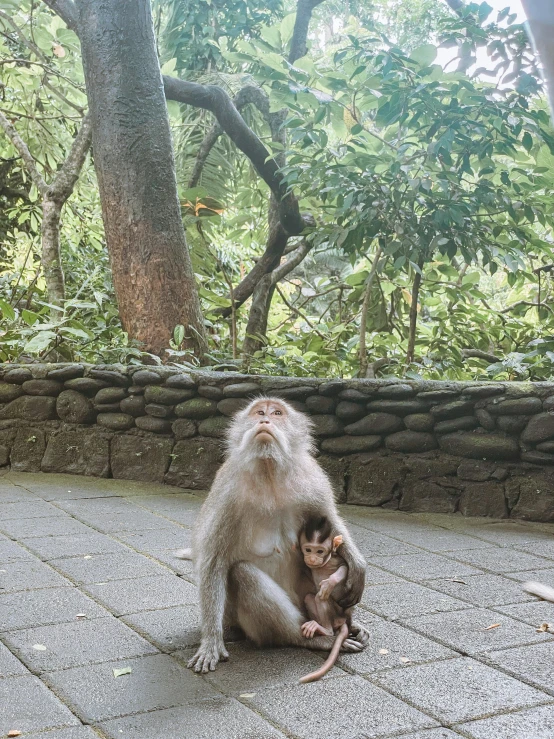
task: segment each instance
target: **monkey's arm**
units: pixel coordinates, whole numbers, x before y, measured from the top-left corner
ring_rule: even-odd
[[[318,597],[323,600],[327,600],[332,593],[335,587],[343,582],[347,578],[348,570],[346,564],[345,564],[338,567],[336,571],[320,583],[320,588],[318,592]]]
[[[341,608],[346,609],[351,608],[358,603],[361,599],[365,585],[366,562],[352,540],[343,521],[337,515],[337,519],[334,523],[338,532],[343,535],[343,542],[340,548],[340,554],[344,559],[348,569],[346,579],[343,586],[341,595],[337,602]]]
[[[199,574],[200,603],[202,632],[202,637],[199,649],[187,664],[197,672],[214,671],[219,660],[226,661],[228,657],[223,638],[223,618],[227,593],[226,589],[228,569],[227,562],[219,560],[215,554],[200,563]]]

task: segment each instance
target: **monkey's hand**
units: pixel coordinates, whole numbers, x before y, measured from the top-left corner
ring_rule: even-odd
[[[317,595],[320,599],[324,601],[328,600],[335,586],[335,582],[332,578],[328,578],[321,581],[319,590]]]
[[[195,672],[207,673],[209,671],[214,671],[219,661],[226,661],[229,656],[222,639],[216,638],[217,639],[202,640],[201,644],[197,652],[188,662],[188,667],[193,668]]]
[[[351,608],[360,602],[365,585],[366,564],[364,559],[348,562],[348,575],[344,584],[344,591],[340,599],[337,599],[339,606],[344,609]]]

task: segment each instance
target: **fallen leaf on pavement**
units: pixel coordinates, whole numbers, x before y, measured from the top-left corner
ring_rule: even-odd
[[[126,668],[114,669],[113,668],[113,673],[115,678],[119,677],[120,676],[130,674],[132,673],[132,668],[128,667],[124,667]]]
[[[78,619],[82,619],[87,618],[86,614],[84,614],[78,613],[80,614],[76,614],[76,618]]]
[[[411,661],[412,660],[406,657],[400,657],[400,661],[404,663],[410,663]]]
[[[389,650],[387,649],[379,649],[379,654],[380,654],[384,655],[389,654]]]
[[[494,629],[500,627],[501,625],[500,623],[496,623],[484,628],[485,631]]]
[[[243,693],[245,694],[240,694],[239,697],[244,698],[251,698],[255,696],[257,694],[253,693]]]
[[[550,633],[554,633],[554,624],[544,623],[543,623],[535,630],[539,633],[543,633],[547,632]]]
[[[34,644],[32,648],[38,651],[46,651],[47,649],[48,648],[44,645],[40,644]]]
[[[21,731],[17,730],[9,730],[7,736],[10,737],[17,737],[21,735],[22,733]]]
[[[465,585],[468,583],[460,579],[454,578],[446,578],[447,581],[449,581]]]

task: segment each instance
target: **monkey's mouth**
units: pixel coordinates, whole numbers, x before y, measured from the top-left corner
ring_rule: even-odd
[[[256,438],[261,440],[265,442],[269,441],[273,441],[274,439],[273,435],[268,429],[262,428],[256,432]]]

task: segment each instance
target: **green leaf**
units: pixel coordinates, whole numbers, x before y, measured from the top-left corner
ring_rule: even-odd
[[[429,66],[435,59],[437,55],[437,49],[435,45],[429,43],[427,44],[423,44],[412,51],[410,58],[418,63],[420,66],[425,67]]]
[[[56,337],[56,334],[52,331],[46,330],[48,331],[43,331],[35,335],[30,341],[26,343],[23,350],[28,353],[33,354],[38,354],[48,347]]]
[[[6,320],[13,321],[16,317],[16,313],[14,309],[11,305],[4,300],[0,299],[0,310],[3,316]]]
[[[533,145],[533,141],[532,137],[529,132],[525,132],[522,139],[522,143],[525,149],[529,152],[531,151]]]

